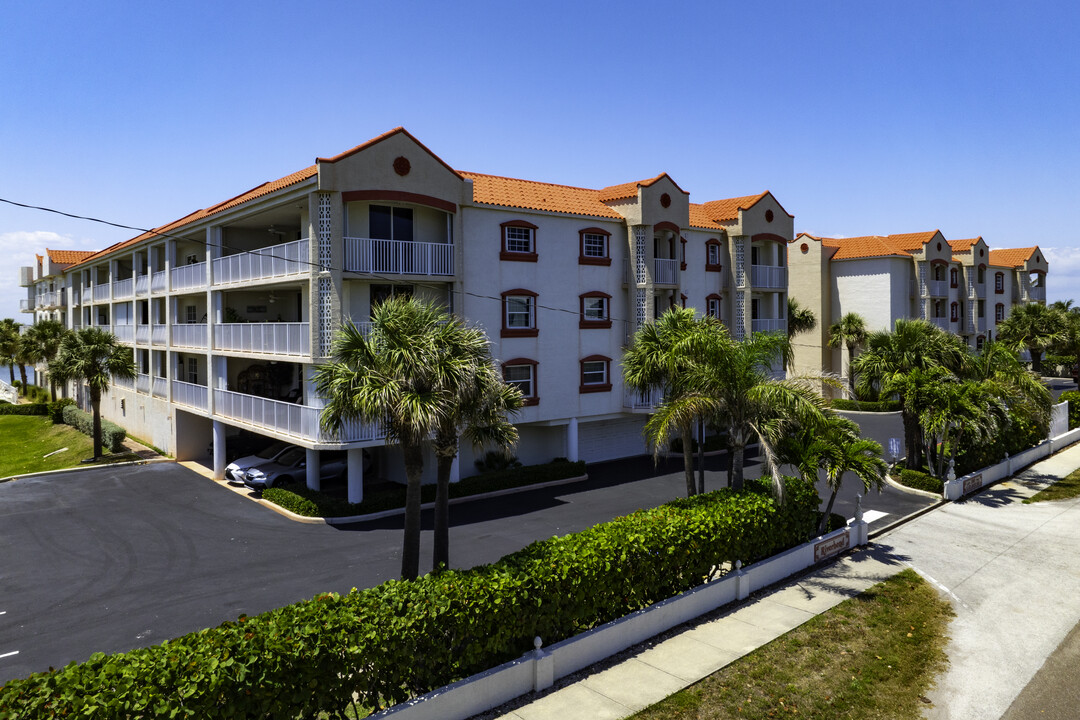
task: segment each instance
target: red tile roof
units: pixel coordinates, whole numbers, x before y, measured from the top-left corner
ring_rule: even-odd
[[[667,177],[667,173],[662,173],[654,178],[615,185],[602,188],[599,192],[599,197],[602,202],[611,202],[624,199],[637,197],[637,192],[639,187],[648,187],[660,180],[662,178]],[[678,187],[670,177],[667,178]]]
[[[77,263],[97,253],[97,251],[56,250],[46,248],[46,252],[51,262],[61,264],[70,264]]]
[[[600,201],[599,191],[581,188],[468,172],[460,172],[461,177],[473,180],[473,199],[477,202],[508,207],[585,215],[622,220],[622,216]]]
[[[967,239],[949,240],[948,243],[954,252],[966,252],[970,251],[971,247],[983,239],[981,237]]]
[[[911,257],[911,253],[893,243],[891,237],[871,236],[864,236],[851,238],[820,238],[824,246],[838,249],[833,256],[833,260],[853,259],[888,256]]]
[[[1039,248],[1036,246],[1025,248],[1008,248],[1004,249],[990,250],[989,257],[990,264],[1001,267],[1021,268]]]

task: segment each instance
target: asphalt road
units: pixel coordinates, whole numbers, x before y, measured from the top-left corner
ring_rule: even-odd
[[[111,468],[31,478],[0,484],[0,550],[4,559],[0,576],[0,682],[88,658],[93,652],[117,652],[150,645],[247,614],[255,614],[328,591],[346,592],[353,587],[367,587],[397,576],[400,567],[401,517],[347,526],[297,524],[176,464],[156,464],[137,467]],[[538,539],[576,531],[644,507],[652,507],[685,493],[680,460],[654,468],[651,459],[640,458],[590,466],[588,482],[456,505],[451,508],[451,559],[456,568],[491,562]],[[929,505],[933,501],[888,489],[863,501],[872,528]],[[857,483],[849,482],[833,510],[851,517]],[[706,489],[722,486],[721,458],[709,458]],[[431,560],[430,532],[423,533],[422,568]],[[431,529],[431,516],[426,513],[425,529]]]

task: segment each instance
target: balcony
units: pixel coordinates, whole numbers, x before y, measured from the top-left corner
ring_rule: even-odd
[[[973,281],[969,281],[969,299],[975,300],[978,299],[985,299],[986,295],[986,288],[985,283],[978,283]]]
[[[149,343],[150,335],[150,326],[145,324],[136,325],[135,339],[137,344],[144,345]]]
[[[1036,302],[1045,303],[1046,297],[1045,287],[1041,286],[1031,286],[1028,292],[1028,302]]]
[[[166,288],[167,284],[165,271],[160,271],[158,272],[154,272],[151,276],[151,292],[156,294],[166,292]]]
[[[175,404],[197,409],[206,412],[208,409],[208,389],[206,386],[174,380],[172,382],[172,402]]]
[[[125,300],[134,297],[134,278],[127,278],[127,279],[116,281],[113,285],[113,299],[118,300]]]
[[[755,289],[774,289],[783,290],[787,288],[787,267],[759,265],[751,265],[751,286]]]
[[[135,294],[139,296],[148,294],[150,285],[150,275],[142,274],[136,277],[135,282]]]
[[[168,382],[167,378],[159,377],[152,377],[151,388],[151,393],[154,397],[163,398],[167,398],[168,388]]]
[[[930,297],[948,297],[949,291],[948,281],[944,280],[932,280],[927,283],[929,291]]]
[[[173,347],[179,347],[199,349],[206,349],[208,346],[207,331],[208,325],[202,322],[201,324],[174,324],[172,327],[172,343]]]
[[[630,388],[625,388],[623,399],[623,407],[633,410],[642,410],[651,411],[663,402],[663,388],[655,387],[643,392]]]
[[[657,285],[677,285],[679,280],[679,261],[675,259],[669,259],[655,258],[654,261],[653,283]]]
[[[111,378],[111,386],[132,391],[135,389],[135,378],[119,378],[115,376]]]
[[[20,312],[33,312],[35,307],[32,307],[30,301],[27,299],[21,299],[20,302]]]
[[[188,265],[172,268],[171,272],[172,276],[172,287],[173,291],[205,288],[206,284],[206,262],[201,262]]]
[[[348,424],[336,435],[326,433],[320,429],[320,408],[268,399],[225,390],[214,389],[214,415],[259,429],[269,430],[298,439],[313,442],[354,442],[376,440],[386,436],[377,424],[355,423]]]
[[[119,342],[130,344],[134,343],[134,325],[117,325],[113,327],[113,333],[117,338]]]
[[[932,317],[928,319],[930,323],[947,332],[951,331],[951,325],[950,320],[946,317]]]
[[[72,290],[72,305],[77,307],[80,303],[81,294],[79,287],[73,287]]]
[[[310,356],[310,325],[305,322],[266,322],[264,323],[231,323],[214,325],[214,349],[219,350],[273,355]]]
[[[92,293],[94,302],[108,301],[110,296],[110,286],[107,284],[99,284],[92,287]]]
[[[767,332],[782,332],[786,333],[787,327],[786,319],[780,318],[770,318],[760,319],[752,319],[751,324],[752,333]]]
[[[147,374],[140,373],[136,375],[135,385],[137,392],[149,395],[151,383],[151,377]]]
[[[437,243],[385,240],[345,237],[344,241],[345,245],[345,270],[349,272],[366,273],[379,273],[413,275],[433,275],[450,276],[454,274],[454,245],[450,243]]]
[[[256,281],[288,277],[308,273],[310,269],[308,258],[308,239],[296,241],[213,259],[213,285]]]
[[[153,324],[151,327],[151,343],[154,345],[166,345],[168,340],[168,325],[162,324]]]

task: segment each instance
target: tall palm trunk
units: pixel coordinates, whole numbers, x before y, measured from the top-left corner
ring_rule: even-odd
[[[51,397],[51,401],[56,403],[56,384],[53,377],[50,373],[48,377],[49,382]]]
[[[438,570],[441,566],[449,570],[449,491],[450,479],[453,463],[457,455],[457,448],[456,443],[445,443],[436,447],[437,486],[434,513],[433,570]]]
[[[93,456],[95,460],[102,456],[101,420],[100,411],[101,394],[99,389],[92,387],[90,392],[91,396],[92,422]]]
[[[696,487],[694,475],[692,439],[692,427],[690,422],[686,422],[681,424],[680,430],[681,434],[684,465],[684,471],[687,493],[687,498],[696,494]]]
[[[421,479],[423,464],[422,446],[411,442],[402,442],[402,448],[407,479],[407,487],[404,524],[404,534],[402,551],[401,580],[415,580],[419,575],[420,534],[421,530]]]
[[[10,383],[13,387],[15,383],[14,368],[14,362],[9,359],[9,366]]]
[[[740,437],[733,442],[732,452],[731,479],[730,485],[734,491],[741,491],[744,486],[744,466],[745,440]]]
[[[1042,363],[1043,351],[1030,348],[1028,348],[1031,359],[1032,369],[1036,374],[1042,375]]]
[[[906,453],[906,466],[910,469],[917,469],[920,465],[919,442],[918,423],[917,418],[906,410],[902,410],[902,418],[905,435]]]
[[[705,423],[703,418],[699,418],[699,435],[698,458],[698,494],[704,494],[705,490]]]
[[[829,519],[831,515],[835,500],[838,494],[839,486],[837,486],[832,492],[825,510],[819,522],[818,535],[824,535],[828,527]]]
[[[848,367],[848,374],[850,397],[852,400],[856,399],[855,388],[854,373],[852,369],[852,365],[855,358],[854,355],[855,349],[854,345],[850,344],[847,346],[848,352],[848,358],[849,362]]]
[[[25,365],[19,362],[19,369],[24,394],[27,388],[27,377]]]

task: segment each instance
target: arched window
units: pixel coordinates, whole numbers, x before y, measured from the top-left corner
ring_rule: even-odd
[[[586,265],[610,266],[611,262],[610,251],[610,237],[611,233],[600,228],[590,227],[579,231],[579,264]]]
[[[610,317],[610,304],[611,296],[598,290],[579,295],[580,311],[579,328],[583,329],[604,328],[610,328],[612,324]]]

